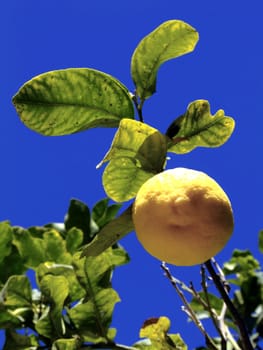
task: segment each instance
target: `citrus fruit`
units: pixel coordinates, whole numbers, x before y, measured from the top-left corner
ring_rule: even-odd
[[[224,191],[216,181],[203,172],[184,168],[175,168],[160,173],[147,180],[142,186],[138,192],[133,207],[133,220],[137,237],[145,249],[152,255],[161,260],[175,265],[184,266],[188,266],[203,263],[218,253],[225,245],[231,236],[233,229],[233,215],[230,200]]]

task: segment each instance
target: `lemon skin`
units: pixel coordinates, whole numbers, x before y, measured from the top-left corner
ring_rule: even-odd
[[[138,192],[133,207],[133,220],[137,237],[145,249],[153,256],[165,262],[180,266],[189,266],[203,263],[221,251],[228,241],[233,231],[234,222],[231,204],[227,195],[216,181],[203,172],[184,168],[175,168],[157,174],[144,183]]]

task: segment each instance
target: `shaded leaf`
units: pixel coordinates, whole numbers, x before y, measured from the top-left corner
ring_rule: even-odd
[[[85,247],[82,252],[81,257],[88,256],[97,256],[110,247],[123,237],[130,232],[134,230],[134,227],[132,219],[132,204],[118,217],[112,220],[101,229],[95,237],[94,240]]]
[[[40,289],[43,294],[47,300],[47,303],[50,304],[50,311],[49,315],[51,323],[55,330],[58,336],[62,336],[65,331],[64,324],[62,316],[62,310],[64,306],[65,299],[66,299],[69,293],[69,288],[67,279],[63,276],[46,275],[42,279],[40,283]]]
[[[105,191],[109,197],[118,202],[126,201],[134,197],[143,183],[152,176],[161,171],[162,171],[166,160],[167,144],[165,136],[155,129],[146,124],[140,122],[127,119],[123,119],[115,135],[110,149],[100,164],[100,166],[103,162],[110,161],[103,174],[103,183]]]
[[[231,135],[234,129],[235,124],[234,120],[230,117],[225,116],[223,110],[218,110],[214,116],[211,115],[209,102],[205,100],[196,100],[189,105],[185,114],[181,116],[173,122],[167,130],[166,134],[171,140],[168,147],[168,152],[172,152],[180,154],[189,152],[198,146],[207,147],[218,147],[225,143]],[[174,130],[179,131],[173,135]]]
[[[101,228],[107,224],[112,220],[114,219],[118,212],[121,206],[121,204],[115,204],[109,205],[109,198],[105,198],[96,203],[92,210],[92,218],[100,228]]]
[[[161,64],[169,60],[180,56],[190,52],[193,50],[198,40],[198,34],[195,29],[183,21],[177,20],[170,20],[163,23],[152,32],[142,39],[135,50],[131,62],[131,73],[136,89],[136,93],[142,101],[151,96],[156,90],[156,80],[157,72]]]
[[[15,332],[12,330],[7,330],[6,333],[6,339],[3,350],[15,350],[13,349],[20,350],[37,350],[39,345],[37,339],[38,338],[34,335],[25,335],[19,334]]]
[[[115,334],[112,329],[108,329],[111,323],[113,309],[115,305],[119,300],[118,294],[111,288],[106,288],[108,289],[103,289],[98,292],[87,302],[76,306],[69,310],[69,314],[70,318],[74,324],[79,334],[83,337],[85,341],[90,342],[98,343],[105,342],[105,343],[114,338]]]
[[[73,227],[67,232],[66,239],[66,247],[68,252],[70,252],[70,254],[74,254],[77,250],[82,244],[83,240],[83,231],[75,227]]]
[[[12,244],[11,246],[13,234],[12,233],[12,229],[9,223],[7,222],[1,222],[0,225],[0,263],[2,262],[4,258],[10,254],[12,249]]]
[[[24,264],[24,262],[17,249],[13,244],[11,248],[11,253],[3,259],[3,260],[0,264],[0,282],[5,283],[10,276],[23,274],[26,270],[27,269]]]
[[[96,70],[85,68],[72,68],[70,69],[60,70],[48,72],[37,76],[23,85],[13,99],[13,102],[22,121],[29,128],[41,134],[50,136],[55,135],[63,135],[70,134],[95,127],[116,127],[122,118],[133,118],[134,114],[133,103],[127,89],[118,80],[107,74]]]
[[[87,205],[84,203],[76,199],[72,199],[69,206],[68,211],[65,218],[65,226],[67,231],[74,227],[79,229],[82,230],[84,237],[84,242],[87,243],[91,240],[94,234],[91,229],[91,220],[90,211]]]

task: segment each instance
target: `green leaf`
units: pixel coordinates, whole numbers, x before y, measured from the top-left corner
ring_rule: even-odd
[[[52,350],[76,350],[80,347],[81,343],[79,339],[74,338],[72,339],[59,339],[55,341],[52,345]]]
[[[50,262],[46,262],[38,266],[36,273],[38,284],[40,284],[42,279],[47,275],[59,276],[63,276],[67,279],[68,283],[69,291],[70,302],[73,302],[85,296],[85,292],[78,281],[73,267],[72,265],[60,264],[58,264]]]
[[[43,294],[47,300],[48,304],[50,304],[50,311],[49,315],[51,323],[56,332],[58,336],[62,336],[65,332],[64,324],[62,316],[62,312],[64,305],[65,300],[69,293],[69,286],[66,277],[60,276],[47,275],[43,277],[40,283],[40,289]]]
[[[107,224],[112,220],[114,219],[118,212],[121,206],[121,204],[117,204],[109,205],[109,198],[105,198],[96,203],[92,210],[92,218],[99,228],[101,228]]]
[[[140,331],[140,338],[146,338],[145,340],[137,343],[133,346],[142,350],[174,350],[178,349],[183,350],[188,350],[186,345],[179,334],[167,334],[170,327],[170,320],[166,317],[160,317],[158,318],[152,318],[147,320],[144,324]]]
[[[115,305],[119,300],[118,294],[111,288],[106,288],[108,289],[103,289],[96,293],[92,299],[87,302],[76,306],[69,310],[69,316],[76,328],[79,334],[83,337],[86,342],[91,342],[98,343],[105,342],[105,343],[114,338],[115,334],[111,329],[107,329],[111,323],[113,310]]]
[[[260,268],[260,264],[259,263],[253,256],[250,251],[246,250],[242,251],[243,250],[239,250],[235,249],[233,253],[231,259],[223,265],[223,268],[224,274],[228,275],[235,274],[237,275],[237,279],[234,283],[239,284],[244,280],[251,276],[255,275],[255,271]]]
[[[65,218],[65,226],[67,231],[74,227],[79,229],[82,230],[84,237],[84,242],[86,243],[90,242],[94,234],[91,229],[91,220],[90,211],[87,205],[84,203],[76,199],[72,199],[69,206],[68,211]]]
[[[75,227],[73,227],[67,232],[66,239],[66,247],[68,252],[70,252],[70,254],[74,254],[81,245],[83,241],[83,231]]]
[[[91,128],[96,127],[116,127],[122,118],[134,118],[134,112],[133,103],[127,88],[116,79],[109,75],[96,70],[84,68],[72,68],[70,69],[53,71],[42,74],[25,83],[14,97],[13,102],[22,121],[29,128],[41,134],[50,136],[71,134]]]
[[[235,124],[234,120],[230,117],[225,116],[223,110],[218,110],[214,116],[211,115],[209,102],[205,100],[197,100],[191,103],[190,103],[185,114],[181,116],[173,122],[167,130],[166,134],[170,139],[168,150],[168,152],[172,152],[180,154],[187,153],[199,146],[206,147],[218,147],[225,143],[231,135],[234,129]],[[176,132],[172,133],[174,129]]]
[[[263,252],[263,231],[262,229],[259,233],[259,249],[262,254]]]
[[[12,249],[12,244],[11,246],[13,236],[12,231],[12,229],[9,223],[7,222],[1,222],[0,225],[0,263],[2,262],[4,258],[10,254]]]
[[[110,247],[123,237],[130,232],[134,230],[134,227],[132,219],[132,204],[118,217],[112,220],[101,229],[95,237],[94,240],[85,247],[82,252],[81,257],[88,256],[97,256]]]
[[[20,308],[24,307],[29,308],[31,307],[31,302],[32,292],[30,283],[29,279],[25,276],[11,276],[6,283],[2,289],[0,293],[0,300],[6,307],[15,308]]]
[[[63,264],[70,264],[72,260],[71,254],[67,251],[66,241],[62,238],[58,231],[57,232],[54,228],[44,233],[43,237],[45,249],[45,261],[51,261]]]
[[[36,335],[31,334],[33,335],[25,335],[19,334],[15,332],[12,330],[7,330],[6,333],[6,339],[3,350],[15,350],[13,349],[20,350],[36,350],[40,347],[39,346]]]
[[[158,130],[146,124],[140,122],[127,119],[123,119],[115,135],[110,149],[102,161],[99,166],[104,162],[110,161],[103,174],[103,183],[105,191],[109,197],[118,202],[127,201],[135,196],[142,184],[149,178],[163,170],[166,159],[167,145],[167,139]]]
[[[13,244],[12,246],[11,253],[3,259],[3,260],[0,264],[0,282],[5,283],[10,276],[14,275],[18,275],[22,274],[26,272],[27,268],[24,264],[24,262],[17,249]]]
[[[151,96],[156,90],[156,78],[158,70],[162,63],[169,60],[193,51],[198,40],[198,34],[195,29],[183,21],[177,20],[170,20],[163,23],[152,32],[141,40],[141,41],[134,52],[131,63],[131,73],[136,89],[136,93],[142,101]]]

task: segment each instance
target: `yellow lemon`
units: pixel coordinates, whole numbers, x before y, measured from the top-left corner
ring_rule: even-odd
[[[188,266],[202,263],[206,261],[222,250],[229,239],[233,231],[233,215],[230,200],[218,183],[206,174],[202,172],[190,169],[182,168],[174,168],[176,169],[167,170],[154,176],[144,183],[138,192],[133,207],[133,221],[138,239],[146,250],[155,257],[163,261],[173,264],[183,266]]]

